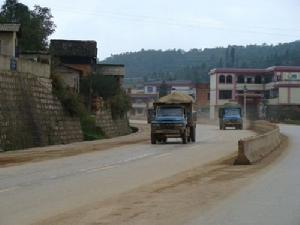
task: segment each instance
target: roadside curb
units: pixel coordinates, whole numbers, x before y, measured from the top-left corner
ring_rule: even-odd
[[[135,144],[147,141],[149,138],[149,130],[148,126],[141,124],[131,124],[139,130],[134,133],[128,135],[107,139],[97,140],[93,141],[79,142],[63,145],[56,145],[43,147],[39,147],[21,150],[4,152],[0,152],[0,168],[3,167],[13,166],[26,163],[32,162],[36,162],[66,157],[98,151],[103,151],[129,144]]]
[[[266,121],[255,121],[250,124],[250,129],[252,129],[258,133],[258,135],[251,137],[239,140],[238,145],[238,155],[234,163],[236,165],[248,165],[253,164],[260,161],[271,153],[279,147],[282,141],[282,137],[281,136],[279,127],[276,125]]]

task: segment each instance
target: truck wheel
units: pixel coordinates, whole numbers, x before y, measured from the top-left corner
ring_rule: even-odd
[[[191,130],[190,134],[191,138],[191,141],[194,142],[196,141],[196,127],[194,126],[190,128],[192,129]]]
[[[151,144],[156,144],[156,138],[154,134],[151,134]]]
[[[186,129],[182,135],[182,142],[183,144],[187,144],[187,132]]]

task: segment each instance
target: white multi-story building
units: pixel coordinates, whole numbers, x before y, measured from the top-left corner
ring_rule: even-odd
[[[300,67],[282,66],[276,66],[265,69],[249,69],[227,68],[218,68],[210,71],[210,118],[215,120],[219,106],[229,102],[234,102],[243,105],[244,103],[244,93],[246,93],[247,117],[255,119],[264,116],[265,110],[263,109],[267,109],[271,112],[273,109],[279,111],[285,106],[293,106],[297,109],[300,108]]]

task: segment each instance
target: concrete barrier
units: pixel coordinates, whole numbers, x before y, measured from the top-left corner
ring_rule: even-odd
[[[280,145],[281,141],[280,130],[278,126],[274,124],[270,123],[266,121],[255,121],[250,125],[250,129],[252,129],[258,133],[259,135],[239,140],[238,145],[238,155],[236,161],[235,159],[235,164],[240,165],[246,165],[253,164],[261,160],[273,151]]]

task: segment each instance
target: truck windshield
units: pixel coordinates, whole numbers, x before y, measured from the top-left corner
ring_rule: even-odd
[[[230,109],[225,109],[225,115],[229,115],[227,116],[234,115],[240,115],[240,109],[236,108],[232,108]]]
[[[175,108],[161,107],[163,108],[158,108],[157,115],[158,116],[183,116],[184,112],[182,108]]]

